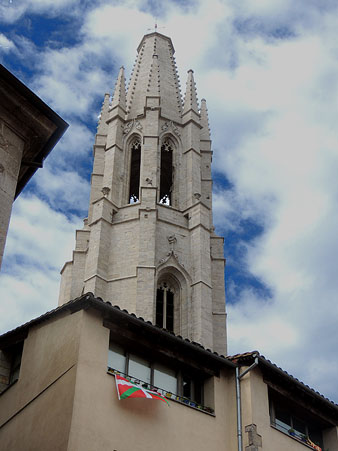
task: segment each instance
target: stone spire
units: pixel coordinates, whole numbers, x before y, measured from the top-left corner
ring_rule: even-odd
[[[198,109],[197,97],[196,86],[194,81],[193,70],[190,69],[188,72],[188,75],[186,87],[186,92],[184,101],[184,105],[183,114],[184,114],[191,110],[195,111],[198,115],[199,112]]]
[[[200,137],[201,140],[210,140],[210,130],[209,125],[208,112],[205,98],[201,100],[200,119],[200,124],[202,127]]]
[[[172,44],[171,39],[159,33],[155,32],[144,36],[138,48],[138,53],[130,79],[127,95],[127,119],[134,119],[138,116],[144,113],[144,108],[146,105],[146,98],[150,96],[159,96],[161,99],[161,116],[177,122],[181,122],[182,107],[179,81],[174,56],[174,48]]]
[[[119,71],[118,77],[116,82],[111,109],[112,109],[117,106],[120,106],[125,112],[126,110],[126,97],[125,82],[124,67],[122,66]]]
[[[109,93],[105,93],[104,99],[101,110],[98,120],[97,133],[101,135],[106,135],[108,127],[106,122],[108,118],[109,107],[110,95]]]

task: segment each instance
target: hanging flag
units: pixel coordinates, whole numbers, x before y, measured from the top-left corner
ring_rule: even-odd
[[[132,398],[140,398],[157,399],[161,400],[165,402],[169,405],[168,401],[165,397],[154,391],[147,390],[135,383],[131,382],[125,378],[119,375],[115,374],[115,378],[118,396],[119,400],[123,399]]]

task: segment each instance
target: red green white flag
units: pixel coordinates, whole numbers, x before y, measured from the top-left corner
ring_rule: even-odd
[[[165,402],[169,405],[169,404],[166,398],[157,392],[145,389],[139,385],[131,382],[125,378],[119,375],[115,374],[115,378],[118,397],[119,400],[123,399],[132,398],[140,398],[157,399],[161,400]]]

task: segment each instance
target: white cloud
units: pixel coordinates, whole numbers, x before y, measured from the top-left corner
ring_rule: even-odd
[[[0,52],[7,53],[14,49],[15,49],[15,44],[3,34],[1,32],[0,34]]]
[[[317,2],[309,1],[304,11],[304,2],[287,0],[231,1],[209,0],[184,10],[173,3],[166,3],[159,25],[166,27],[158,31],[171,36],[176,49],[178,65],[184,87],[187,69],[194,68],[199,97],[207,97],[214,148],[214,166],[232,182],[230,191],[218,187],[214,195],[215,225],[227,236],[228,232],[244,231],[243,221],[251,221],[264,228],[262,234],[248,241],[241,240],[238,244],[243,251],[235,264],[270,288],[271,298],[262,297],[262,291],[253,287],[231,286],[228,299],[230,353],[256,348],[306,382],[338,400],[337,389],[325,369],[326,361],[336,372],[338,363],[335,357],[338,335],[336,330],[338,282],[336,276],[338,241],[336,237],[338,189],[336,179],[337,170],[338,62],[337,5],[328,1],[321,10]],[[18,37],[13,42],[31,65],[35,65],[34,88],[54,108],[71,119],[73,126],[47,161],[45,169],[38,171],[34,182],[40,197],[45,196],[52,207],[69,209],[76,203],[82,206],[87,204],[88,184],[77,170],[80,158],[88,158],[89,145],[93,144],[91,134],[80,120],[91,120],[105,91],[112,89],[117,69],[123,63],[130,72],[138,43],[153,23],[148,3],[139,1],[129,1],[118,5],[99,3],[84,10],[82,26],[76,31],[76,45],[38,50],[26,39]],[[37,235],[40,231],[38,218],[34,221],[24,207],[14,216],[7,248],[7,258],[11,265],[15,260],[14,242],[20,240],[23,255],[11,271],[2,275],[2,285],[8,293],[13,316],[33,312],[27,304],[46,309],[44,298],[57,291],[57,276],[53,266],[61,266],[67,258],[52,244],[69,236],[73,239],[75,226],[41,202],[41,213],[49,212],[48,226],[52,232],[39,245]],[[12,9],[6,20],[14,21],[26,11],[58,11],[64,14],[70,2],[39,2],[19,6],[15,15]],[[47,268],[42,276],[38,277],[39,255]],[[30,243],[20,236],[19,230],[25,230],[32,239]],[[23,198],[22,204],[34,209],[35,203]],[[35,262],[25,265],[29,251],[33,254]],[[21,283],[14,284],[15,274],[20,276]]]
[[[47,199],[49,204],[55,209],[69,211],[69,210],[84,211],[88,210],[90,184],[89,180],[84,179],[75,169],[71,170],[60,170],[50,165],[45,167],[43,171],[38,171],[38,173],[35,177],[33,182],[39,192],[41,197]]]
[[[69,219],[64,214],[55,212],[44,202],[34,196],[22,196],[17,199],[14,205],[0,278],[0,292],[5,296],[6,302],[0,302],[0,329],[2,333],[27,321],[56,306],[57,302],[59,282],[59,272],[65,261],[70,259],[72,250],[74,246],[75,229],[81,225],[80,219],[74,216]]]
[[[8,2],[2,2],[0,5],[0,22],[8,23],[11,24],[16,22],[22,18],[27,13],[31,13],[44,14],[48,16],[54,16],[61,13],[66,14],[75,14],[75,6],[79,4],[80,0],[26,0],[23,2],[19,2],[15,0],[8,0]]]

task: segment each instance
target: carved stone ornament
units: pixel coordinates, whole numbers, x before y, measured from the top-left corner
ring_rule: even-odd
[[[170,245],[171,251],[174,251],[174,247],[177,241],[177,239],[175,235],[175,234],[168,236],[167,238]]]
[[[102,188],[101,192],[102,192],[104,197],[107,197],[109,195],[110,189],[110,188],[105,186],[105,187]]]
[[[167,238],[168,241],[170,246],[170,250],[166,255],[166,256],[159,260],[159,264],[165,263],[166,262],[172,257],[174,257],[179,265],[184,268],[184,266],[180,261],[177,253],[176,253],[174,248],[176,243],[177,243],[177,239],[175,235],[176,234],[174,234],[167,236]]]
[[[163,131],[172,130],[175,135],[180,136],[180,133],[178,127],[171,121],[166,121],[162,126],[161,128]]]
[[[181,266],[184,268],[184,266],[179,260],[178,255],[173,251],[175,250],[172,250],[166,254],[166,256],[161,259],[160,259],[158,263],[161,264],[166,262],[173,256],[179,264]]]
[[[141,131],[143,127],[142,126],[139,121],[135,120],[134,121],[134,125],[136,129]]]
[[[133,125],[133,121],[130,122],[125,125],[126,126],[122,125],[123,129],[123,134],[125,134],[125,135],[129,133],[131,130]]]
[[[129,133],[134,127],[138,130],[141,131],[143,128],[141,124],[138,120],[133,119],[133,120],[129,122],[124,126],[122,124],[123,130],[123,134],[125,135],[129,134]]]

